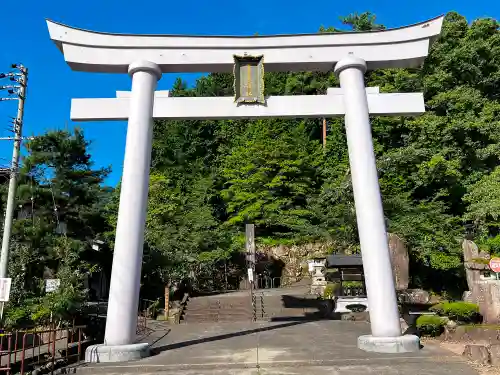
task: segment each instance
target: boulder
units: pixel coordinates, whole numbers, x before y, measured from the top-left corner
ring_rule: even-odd
[[[429,292],[421,289],[406,289],[406,290],[398,292],[398,298],[401,303],[412,304],[430,304],[431,298]]]
[[[473,241],[465,239],[462,243],[462,247],[464,258],[464,262],[469,262],[475,259],[479,258],[479,251],[478,247]]]

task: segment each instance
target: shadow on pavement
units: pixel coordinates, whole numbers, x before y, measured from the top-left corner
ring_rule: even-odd
[[[222,340],[240,336],[250,335],[255,333],[273,330],[303,324],[311,321],[309,318],[308,320],[296,321],[275,325],[246,330],[219,335],[186,341],[170,344],[151,349],[151,355],[156,355],[164,351],[169,350],[176,349],[198,344]]]

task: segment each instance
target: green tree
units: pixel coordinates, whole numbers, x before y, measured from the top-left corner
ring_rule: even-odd
[[[221,194],[227,204],[228,219],[226,225],[241,226],[246,223],[253,223],[257,225],[261,236],[273,235],[293,239],[293,232],[309,226],[311,213],[308,207],[308,198],[314,191],[317,180],[316,172],[312,166],[310,154],[318,145],[308,141],[303,126],[299,125],[293,132],[282,131],[286,126],[284,121],[276,120],[271,123],[267,121],[254,121],[243,135],[239,137],[221,165],[221,175],[226,182]]]
[[[18,219],[14,222],[11,257],[9,264],[9,274],[13,276],[13,291],[10,304],[11,316],[19,317],[19,311],[29,312],[31,320],[44,320],[50,316],[63,318],[85,298],[84,279],[106,258],[106,254],[100,253],[97,257],[91,248],[92,242],[100,237],[107,229],[104,207],[109,191],[101,186],[110,169],[93,169],[90,155],[88,149],[89,144],[80,130],[76,129],[73,133],[62,131],[49,132],[28,142],[26,146],[28,153],[23,161],[18,192]],[[43,278],[60,278],[61,286],[57,293],[44,295]]]

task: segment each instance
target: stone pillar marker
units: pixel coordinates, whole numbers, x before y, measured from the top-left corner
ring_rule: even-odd
[[[405,244],[401,238],[394,234],[388,233],[389,248],[391,256],[391,261],[393,269],[396,291],[404,291],[408,290],[409,282],[409,256],[408,251]]]
[[[389,352],[419,351],[419,337],[411,335],[402,336],[393,274],[386,231],[372,138],[366,89],[364,83],[364,74],[368,66],[364,60],[353,55],[349,55],[337,63],[334,70],[340,81],[340,85],[344,93],[345,119],[345,124],[355,203],[358,228],[364,269],[372,335],[360,336],[358,340],[358,347],[366,351]]]
[[[95,362],[103,362],[138,359],[148,355],[149,344],[133,344],[136,337],[139,295],[145,226],[153,129],[153,118],[154,92],[162,73],[157,64],[147,61],[140,61],[130,65],[128,71],[132,79],[132,92],[125,153],[115,245],[114,251],[108,308],[108,315],[112,319],[107,319],[104,344],[96,346],[94,350],[88,350],[86,354],[92,356],[88,361]]]

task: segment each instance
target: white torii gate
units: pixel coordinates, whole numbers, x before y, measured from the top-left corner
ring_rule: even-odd
[[[98,362],[132,360],[148,355],[148,345],[133,343],[135,338],[150,167],[153,118],[174,119],[222,119],[276,117],[324,117],[345,116],[345,121],[358,228],[370,308],[371,335],[359,336],[358,347],[366,351],[387,352],[405,352],[419,350],[419,338],[412,335],[402,335],[373,147],[369,115],[415,115],[425,112],[422,93],[379,93],[378,88],[364,88],[364,74],[367,69],[417,67],[424,61],[431,44],[440,33],[443,16],[422,23],[402,28],[373,32],[237,37],[109,34],[83,30],[47,21],[51,38],[62,52],[69,66],[74,70],[91,72],[128,73],[132,78],[132,92],[117,92],[117,98],[95,99],[72,99],[71,118],[76,121],[115,120],[128,120],[127,136],[105,337],[105,343],[87,349],[86,361]],[[330,88],[326,95],[267,97],[264,104],[237,105],[232,97],[186,98],[169,97],[168,92],[155,90],[162,73],[199,72],[231,72],[234,64],[233,55],[265,55],[266,71],[334,70],[339,78],[341,88]]]

